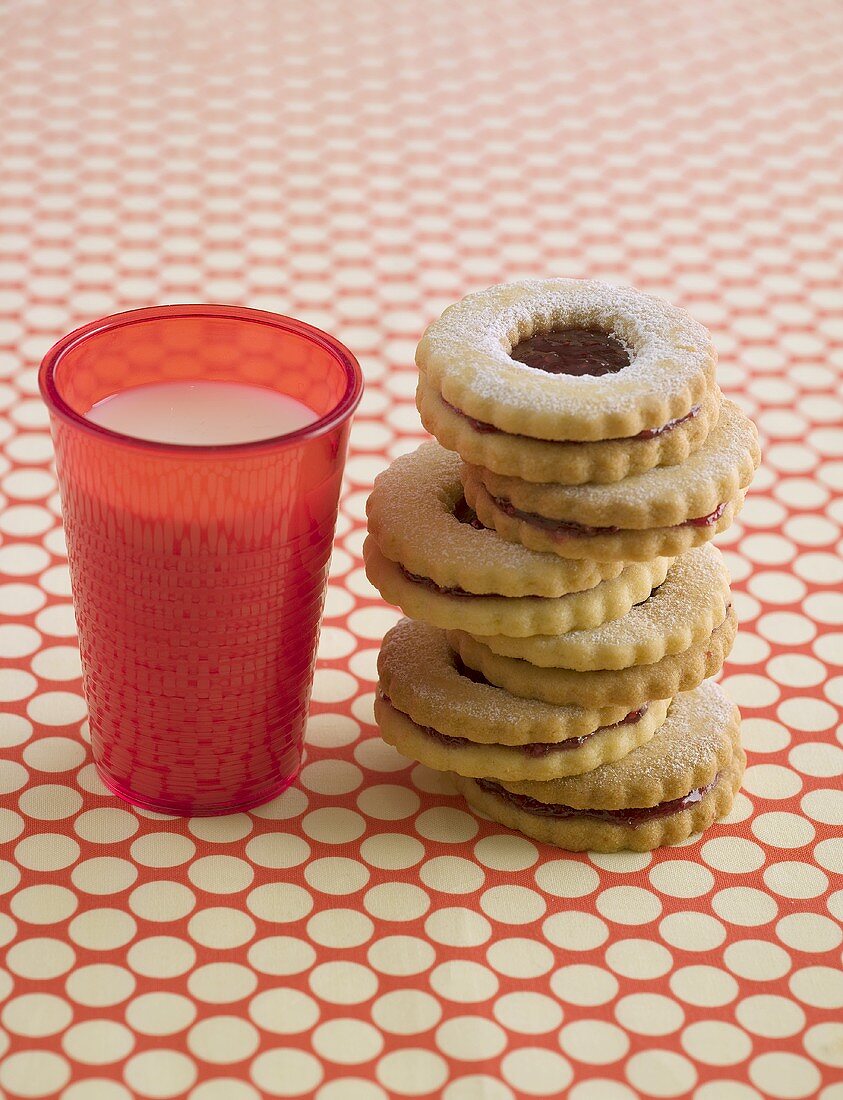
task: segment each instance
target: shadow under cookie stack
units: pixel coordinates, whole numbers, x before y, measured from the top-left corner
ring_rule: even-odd
[[[418,348],[418,405],[424,425],[437,439],[398,459],[376,482],[368,504],[367,575],[383,597],[408,615],[386,636],[381,649],[375,714],[384,739],[410,758],[453,775],[460,791],[476,812],[538,840],[572,850],[645,850],[683,840],[729,812],[744,770],[737,709],[713,680],[730,651],[736,631],[727,571],[711,539],[732,524],[760,458],[755,426],[716,388],[716,356],[707,331],[683,311],[660,299],[601,282],[555,279],[498,286],[465,298],[429,327]]]

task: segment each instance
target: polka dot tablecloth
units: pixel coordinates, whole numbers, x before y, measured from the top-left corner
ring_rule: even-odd
[[[834,0],[526,1],[179,0],[169,4],[98,0],[83,5],[31,0],[6,5],[2,30],[0,344],[0,1096],[72,1100],[434,1097],[463,1100],[566,1095],[570,1100],[843,1098],[841,930],[843,627],[843,504],[841,98],[842,6]],[[360,568],[365,499],[375,473],[423,439],[414,404],[413,348],[424,326],[450,301],[495,281],[538,274],[593,275],[633,283],[681,302],[716,333],[722,387],[758,420],[766,458],[740,521],[723,539],[742,627],[723,680],[745,713],[746,783],[729,820],[702,839],[650,855],[568,856],[474,819],[442,776],[409,763],[379,741],[371,721],[377,645],[398,615],[379,601]],[[295,315],[331,330],[359,354],[369,383],[353,435],[315,684],[307,762],[297,787],[253,813],[184,822],[129,808],[106,793],[91,764],[56,485],[35,366],[55,337],[90,318],[156,301],[235,301]]]

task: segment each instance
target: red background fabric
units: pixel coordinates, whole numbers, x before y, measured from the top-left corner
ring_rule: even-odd
[[[13,1098],[251,1100],[262,1095],[354,1100],[415,1096],[494,1100],[563,1094],[572,1099],[810,1097],[838,1100],[843,1060],[841,944],[843,633],[841,369],[843,365],[840,80],[843,10],[836,2],[677,2],[329,2],[32,3],[7,4],[2,23],[0,338],[0,700],[0,1094]],[[378,600],[360,568],[365,499],[375,473],[423,438],[414,403],[413,348],[425,324],[454,298],[499,280],[543,274],[590,275],[633,283],[684,304],[715,332],[722,387],[757,419],[766,459],[738,524],[723,538],[742,627],[723,680],[743,709],[750,767],[730,820],[694,843],[650,855],[566,856],[474,819],[441,776],[406,762],[378,740],[370,719],[378,643],[397,615]],[[359,354],[369,385],[353,433],[309,731],[309,758],[298,786],[257,813],[216,820],[169,820],[118,804],[99,783],[90,760],[50,443],[35,378],[38,359],[57,336],[92,317],[157,301],[232,301],[291,314],[327,328]]]

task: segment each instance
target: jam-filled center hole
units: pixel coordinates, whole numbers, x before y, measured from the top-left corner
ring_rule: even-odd
[[[632,356],[625,346],[612,334],[594,329],[573,327],[560,330],[535,334],[515,345],[510,352],[510,357],[528,366],[553,374],[563,374],[573,376],[600,376],[620,371],[632,362]]]
[[[469,525],[478,530],[483,530],[484,526],[481,522],[472,508],[462,495],[453,508],[453,515],[460,523]]]

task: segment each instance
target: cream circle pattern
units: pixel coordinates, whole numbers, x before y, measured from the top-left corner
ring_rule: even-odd
[[[521,1098],[566,1094],[573,1100],[677,1096],[840,1100],[841,1038],[843,667],[840,249],[838,60],[843,40],[840,5],[800,5],[796,35],[790,8],[753,1],[719,11],[717,34],[700,25],[694,0],[617,6],[610,54],[593,0],[567,5],[565,35],[548,34],[554,5],[496,5],[494,20],[482,0],[404,5],[386,21],[379,5],[210,1],[180,13],[179,34],[163,34],[155,5],[126,0],[119,23],[95,5],[82,21],[68,5],[21,5],[4,37],[9,93],[2,101],[0,302],[0,1095],[15,1100],[245,1100],[281,1096],[334,1100]],[[466,292],[496,281],[549,273],[594,274],[675,299],[713,329],[724,390],[756,416],[766,457],[740,521],[722,538],[742,630],[722,680],[745,712],[746,785],[726,823],[669,851],[606,857],[563,856],[469,814],[447,778],[409,763],[377,739],[372,714],[377,643],[399,615],[379,600],[360,567],[366,500],[374,475],[424,438],[415,405],[414,346],[426,323]],[[158,300],[232,300],[301,317],[333,332],[359,355],[369,384],[352,435],[300,782],[252,814],[172,820],[116,802],[93,767],[50,441],[34,368],[56,337],[90,318]]]

